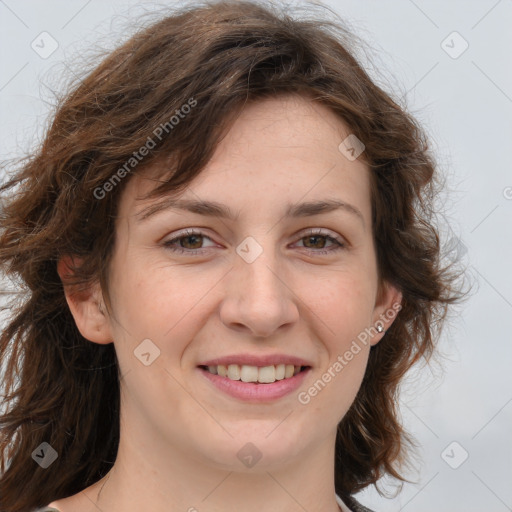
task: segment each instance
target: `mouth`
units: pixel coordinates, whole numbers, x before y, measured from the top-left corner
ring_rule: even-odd
[[[208,384],[221,393],[243,402],[256,403],[271,403],[291,395],[302,385],[312,369],[312,366],[301,366],[282,363],[273,365],[266,361],[263,366],[229,363],[229,359],[222,361],[227,364],[214,364],[218,361],[211,361],[207,364],[200,365],[196,368],[200,375]]]
[[[245,383],[264,384],[271,384],[279,381],[291,379],[298,374],[306,371],[312,367],[308,366],[299,366],[291,364],[282,364],[262,366],[231,364],[221,364],[217,365],[200,365],[197,367],[205,372],[234,381],[240,381]]]

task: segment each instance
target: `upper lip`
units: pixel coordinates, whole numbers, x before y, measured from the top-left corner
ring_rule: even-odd
[[[242,365],[255,366],[261,367],[281,364],[299,366],[311,366],[311,363],[304,359],[295,356],[282,354],[261,355],[249,354],[232,354],[234,355],[225,356],[205,361],[197,366],[211,366],[235,364],[242,366]]]

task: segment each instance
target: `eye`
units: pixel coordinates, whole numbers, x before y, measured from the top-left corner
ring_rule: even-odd
[[[170,250],[177,253],[187,253],[191,255],[197,254],[197,250],[202,249],[201,245],[205,239],[212,241],[211,239],[203,233],[199,231],[187,230],[186,231],[175,237],[165,242],[164,246]]]
[[[310,250],[316,254],[326,254],[343,249],[346,247],[342,239],[328,234],[320,229],[315,229],[309,231],[301,237],[300,241],[304,241],[304,247],[309,250]],[[326,250],[316,250],[319,249],[324,249],[326,242],[331,242],[331,248]]]
[[[163,243],[164,247],[176,253],[186,253],[189,255],[200,255],[209,249],[202,246],[205,240],[212,242],[211,238],[202,232],[192,229],[188,229]],[[304,243],[303,247],[314,254],[326,254],[331,253],[346,247],[344,241],[340,238],[331,235],[319,229],[310,230],[298,240]],[[330,248],[324,250],[326,243],[331,243]],[[214,247],[213,244],[208,247]]]

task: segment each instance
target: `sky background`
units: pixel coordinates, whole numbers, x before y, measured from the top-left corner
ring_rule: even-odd
[[[451,225],[443,234],[449,258],[459,258],[467,268],[467,279],[474,287],[469,299],[454,311],[441,339],[442,365],[412,371],[403,389],[400,407],[406,428],[415,436],[420,448],[416,469],[407,475],[415,483],[405,484],[399,497],[385,500],[370,488],[357,496],[364,504],[379,511],[502,512],[512,509],[512,300],[512,172],[509,154],[512,141],[512,30],[512,0],[450,1],[401,0],[385,1],[353,1],[332,0],[326,1],[368,45],[374,66],[369,73],[415,115],[427,131],[442,172],[447,176],[448,194],[443,200],[443,216]],[[50,90],[59,86],[62,71],[80,70],[81,52],[94,46],[113,48],[114,41],[128,37],[118,27],[142,13],[172,3],[90,0],[70,1],[0,0],[0,159],[20,156],[41,138],[52,98]],[[393,487],[383,482],[384,488],[392,493]]]

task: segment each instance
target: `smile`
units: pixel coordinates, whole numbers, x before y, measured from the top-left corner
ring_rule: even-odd
[[[295,366],[292,364],[284,364],[261,366],[230,364],[226,365],[218,364],[220,365],[206,366],[202,365],[200,368],[212,374],[227,378],[234,381],[240,381],[250,383],[270,384],[282,380],[289,379],[308,368],[305,366]]]
[[[281,364],[261,366],[230,364],[210,365],[201,365],[196,368],[200,376],[216,389],[224,394],[245,402],[260,403],[278,400],[294,393],[302,384],[312,369],[311,366],[300,366]]]

